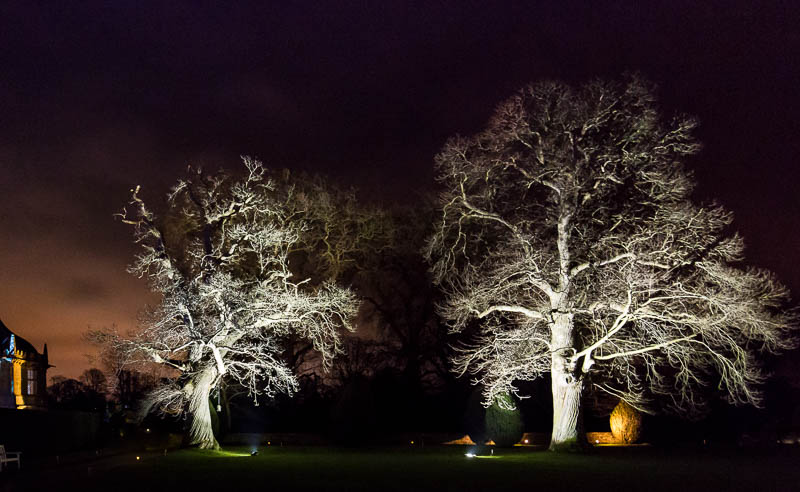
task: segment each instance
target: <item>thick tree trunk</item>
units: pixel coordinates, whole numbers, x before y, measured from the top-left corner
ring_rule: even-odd
[[[581,380],[576,380],[572,377],[554,373],[552,382],[553,404],[553,426],[550,447],[550,451],[581,451],[587,448],[585,434],[583,426],[583,413],[581,405],[581,400],[583,384]]]
[[[202,449],[219,449],[220,447],[213,433],[209,403],[209,397],[212,384],[216,376],[216,370],[213,366],[203,370],[193,382],[189,406],[189,413],[192,418],[189,435],[190,438],[189,445],[196,445]]]
[[[553,407],[553,423],[550,447],[550,451],[582,451],[588,448],[586,441],[583,425],[583,412],[581,404],[583,385],[582,373],[570,362],[569,357],[574,351],[573,328],[571,315],[557,314],[554,318],[554,322],[551,328],[551,339],[552,351],[551,368]]]

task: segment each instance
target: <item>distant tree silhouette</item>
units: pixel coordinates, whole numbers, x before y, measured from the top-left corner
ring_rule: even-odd
[[[103,371],[96,368],[92,368],[87,370],[86,370],[80,375],[79,380],[88,388],[98,394],[107,394],[107,380]]]
[[[105,410],[105,394],[97,391],[78,380],[62,377],[64,376],[55,376],[51,378],[51,385],[47,387],[48,403],[48,407],[53,409],[91,411],[97,412]]]

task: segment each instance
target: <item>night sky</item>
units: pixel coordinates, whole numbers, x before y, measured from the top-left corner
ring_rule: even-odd
[[[80,336],[89,326],[131,328],[148,297],[144,283],[124,272],[135,251],[130,229],[111,217],[126,204],[131,186],[142,184],[145,198],[155,206],[189,164],[235,169],[242,154],[257,156],[271,166],[318,171],[363,188],[370,199],[407,201],[432,186],[432,158],[449,135],[473,133],[482,127],[495,105],[525,83],[551,77],[577,83],[596,76],[613,77],[634,69],[658,84],[665,115],[686,112],[698,116],[704,151],[693,160],[700,199],[715,198],[735,213],[735,226],[746,238],[749,262],[775,271],[800,300],[799,232],[800,202],[795,191],[800,153],[798,81],[800,6],[797,2],[465,2],[342,2],[123,2],[0,2],[0,320],[40,349],[47,341],[53,368],[48,374],[74,377],[90,366]]]

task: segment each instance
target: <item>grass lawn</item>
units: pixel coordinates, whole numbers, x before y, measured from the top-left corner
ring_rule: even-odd
[[[628,490],[684,492],[690,490],[754,490],[759,492],[800,489],[800,450],[781,448],[757,452],[667,451],[650,448],[598,448],[588,455],[561,455],[528,448],[497,449],[494,457],[465,457],[468,448],[458,446],[356,449],[317,447],[276,447],[262,448],[257,456],[251,458],[248,447],[230,448],[220,452],[185,450],[164,454],[143,454],[138,462],[133,455],[123,455],[68,467],[53,467],[0,474],[0,490],[101,490],[114,492],[122,490],[220,491],[349,490],[397,491],[402,490],[458,491],[479,490]]]

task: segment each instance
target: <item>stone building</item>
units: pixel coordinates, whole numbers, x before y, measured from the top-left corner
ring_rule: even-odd
[[[49,367],[47,347],[45,343],[43,353],[39,354],[30,343],[12,332],[0,320],[0,408],[23,409],[44,409],[46,405],[46,372]]]

